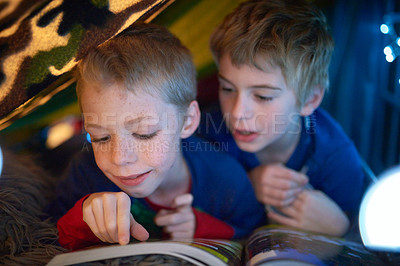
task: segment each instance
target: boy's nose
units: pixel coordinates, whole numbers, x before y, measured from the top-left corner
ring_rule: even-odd
[[[133,146],[128,143],[120,142],[118,142],[113,145],[111,153],[112,161],[115,165],[125,165],[133,163],[137,161],[137,155]]]
[[[240,96],[236,97],[236,98],[231,112],[234,119],[239,120],[248,119],[252,117],[252,113],[251,108],[244,98]]]

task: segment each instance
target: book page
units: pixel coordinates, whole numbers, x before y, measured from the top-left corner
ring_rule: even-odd
[[[268,265],[272,262],[276,263],[283,260],[290,261],[290,265],[319,265],[379,265],[383,263],[376,255],[370,252],[360,243],[348,241],[344,239],[332,237],[325,235],[292,229],[288,227],[270,225],[257,229],[248,240],[245,253],[248,266],[255,265]]]
[[[213,265],[218,266],[235,265],[239,265],[240,259],[241,245],[235,242],[214,240],[198,239],[199,240],[177,241],[164,241],[146,242],[124,245],[114,245],[91,248],[84,250],[65,253],[56,256],[46,265],[73,265],[86,262],[92,262],[116,258],[126,257],[136,255],[163,254],[180,258],[194,265]]]

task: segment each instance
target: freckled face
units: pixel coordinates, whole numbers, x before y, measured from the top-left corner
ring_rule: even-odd
[[[90,134],[96,162],[98,166],[109,179],[130,196],[137,197],[147,197],[163,185],[163,181],[167,178],[168,173],[182,156],[179,149],[181,125],[179,112],[176,106],[166,103],[158,97],[151,96],[141,92],[133,93],[124,89],[118,83],[104,89],[99,89],[93,86],[86,86],[83,90],[80,98],[86,131]]]
[[[289,89],[279,68],[274,68],[264,72],[254,67],[243,65],[239,67],[233,65],[228,56],[223,56],[219,62],[219,81],[220,85],[219,96],[220,103],[224,118],[237,144],[242,150],[250,152],[257,152],[271,145],[281,146],[285,146],[301,129],[299,125],[299,109],[296,105],[296,98],[293,90]]]

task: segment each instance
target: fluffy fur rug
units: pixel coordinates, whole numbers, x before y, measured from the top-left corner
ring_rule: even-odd
[[[23,156],[17,156],[3,149],[4,161],[3,169],[0,178],[0,265],[45,265],[54,255],[65,251],[57,245],[57,230],[55,225],[48,220],[44,218],[43,210],[53,195],[55,180],[50,178],[44,170],[37,166],[31,158]]]
[[[3,155],[4,163],[0,178],[0,265],[45,265],[56,255],[68,251],[57,245],[57,229],[55,224],[46,219],[43,211],[45,207],[54,196],[55,187],[58,177],[51,177],[40,167],[35,162],[34,157],[17,155],[3,150]],[[151,266],[166,265],[173,266],[194,265],[177,257],[155,254],[153,255],[133,256],[86,263],[80,265],[91,266],[110,265],[114,266],[131,265]]]

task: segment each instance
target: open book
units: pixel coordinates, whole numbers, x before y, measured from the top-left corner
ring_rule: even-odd
[[[370,252],[360,243],[347,241],[342,239],[308,232],[294,230],[287,227],[269,225],[258,229],[246,240],[242,241],[199,239],[184,241],[159,241],[128,244],[124,246],[116,245],[110,245],[56,255],[47,265],[210,265],[214,266],[259,265],[382,265],[383,261],[375,254]]]

